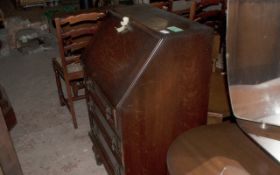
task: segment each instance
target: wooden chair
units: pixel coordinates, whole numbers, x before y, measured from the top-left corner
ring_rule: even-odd
[[[160,2],[156,2],[150,3],[150,5],[156,8],[162,9],[165,10],[170,11],[170,2],[168,1],[158,1]]]
[[[221,48],[225,48],[226,23],[226,17],[225,13],[226,7],[226,0],[193,0],[192,3],[190,11],[189,19],[209,26],[213,28],[215,32],[214,36],[213,45],[213,50],[212,54],[213,64],[212,71],[215,72],[216,64],[218,58],[221,51]]]
[[[74,106],[73,101],[78,100],[85,98],[85,94],[79,94],[79,91],[84,88],[83,78],[84,80],[84,73],[83,68],[80,62],[80,58],[81,54],[84,49],[88,44],[93,35],[95,34],[101,19],[105,17],[105,13],[94,12],[89,13],[74,15],[64,18],[55,18],[56,33],[57,37],[57,41],[59,48],[60,53],[60,57],[54,58],[52,62],[55,75],[60,103],[62,106],[65,105],[67,106],[72,116],[74,128],[78,128]],[[65,83],[66,90],[66,94],[64,97],[64,92],[61,83],[61,79],[63,79]]]
[[[226,0],[192,0],[192,4],[191,6],[189,19],[203,23],[204,22],[214,21],[218,21],[222,19],[219,19],[225,15],[226,6],[225,1]]]
[[[169,0],[170,8],[169,6],[169,11],[178,15],[185,17],[189,17],[190,10],[192,3],[192,1],[190,0]]]

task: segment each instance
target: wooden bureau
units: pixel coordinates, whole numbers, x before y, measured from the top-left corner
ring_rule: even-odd
[[[182,132],[201,125],[206,124],[209,89],[209,82],[211,70],[212,30],[207,27],[167,12],[144,5],[125,7],[115,7],[109,11],[106,18],[84,54],[82,59],[85,67],[86,76],[85,80],[86,84],[87,102],[91,129],[89,133],[93,143],[93,149],[98,161],[102,162],[110,175],[162,175],[167,174],[166,161],[167,150],[172,141]],[[129,23],[123,32],[118,33],[115,29],[119,27],[123,16],[129,17]]]

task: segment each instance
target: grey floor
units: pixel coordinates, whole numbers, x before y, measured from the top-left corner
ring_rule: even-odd
[[[57,56],[58,53],[56,49],[48,51],[26,55],[14,51],[8,56],[0,57],[0,82],[5,88],[13,106],[18,120],[16,127],[10,132],[24,173],[26,175],[107,175],[103,166],[97,166],[91,148],[91,142],[87,134],[89,129],[88,116],[86,109],[85,101],[75,102],[79,128],[75,130],[73,127],[69,111],[66,108],[59,105],[54,76],[51,65],[51,58]]]

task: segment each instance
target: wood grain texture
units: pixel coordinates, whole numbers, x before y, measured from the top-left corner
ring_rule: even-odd
[[[270,105],[267,101],[273,102],[277,101],[278,93],[278,88],[279,62],[278,56],[279,54],[279,22],[277,22],[279,15],[279,1],[271,0],[266,1],[256,0],[229,0],[228,12],[227,51],[229,78],[230,85],[231,98],[234,112],[237,117],[246,118],[250,120],[269,115],[274,112]],[[236,125],[231,123],[200,127],[184,133],[177,138],[170,147],[167,160],[168,168],[170,175],[184,175],[199,171],[204,169],[205,174],[226,174],[222,171],[229,166],[237,168],[242,167],[243,173],[248,173],[254,175],[275,175],[280,174],[280,164],[261,148],[243,132],[256,134],[258,136],[264,136],[279,140],[279,127],[269,125],[266,129],[261,129],[259,124],[238,119],[238,123],[244,132]],[[234,173],[231,169],[230,174],[241,174],[239,173]]]
[[[85,66],[87,88],[87,99],[91,125],[90,134],[92,138],[95,152],[99,154],[110,175],[144,175],[167,174],[166,161],[167,150],[172,141],[182,132],[191,128],[206,124],[211,66],[211,57],[213,33],[211,29],[180,17],[148,6],[134,6],[130,7],[118,7],[110,12],[99,29],[90,46],[86,50],[82,58]],[[117,33],[114,27],[119,27],[122,16],[130,16],[130,22],[127,32]],[[167,35],[161,34],[159,31],[169,26],[176,26],[184,30],[178,33],[172,32]],[[101,101],[105,101],[112,115],[109,114]]]
[[[230,84],[256,84],[273,79],[278,77],[279,73],[279,61],[278,57],[280,49],[279,40],[280,30],[280,24],[278,20],[280,13],[280,1],[270,0],[265,1],[255,0],[229,0],[228,17],[227,43],[228,61],[228,72]]]
[[[239,167],[234,163],[223,161],[223,159],[229,159],[237,163],[242,166],[244,170],[253,175],[278,175],[280,172],[280,164],[274,160],[260,148],[239,129],[236,124],[226,123],[221,124],[205,126],[193,129],[190,131],[182,134],[174,141],[169,150],[167,160],[168,168],[170,175],[184,175],[191,172],[210,160],[214,158],[218,159],[223,162],[225,166]],[[222,171],[224,167],[217,166],[217,162],[212,162],[205,167],[200,168],[206,168],[207,174],[213,172]]]
[[[230,95],[234,113],[236,117],[238,117],[250,120],[256,120],[274,115],[278,115],[278,108],[280,93],[280,78],[272,80],[255,85],[231,85],[229,88]]]
[[[227,51],[229,90],[233,112],[236,117],[244,120],[238,120],[239,125],[245,132],[279,140],[280,132],[276,127],[280,125],[279,114],[279,77],[279,61],[278,56],[280,52],[279,37],[280,26],[278,20],[280,13],[280,2],[272,0],[265,1],[253,0],[230,0],[228,8],[228,18]],[[268,123],[267,129],[261,129],[261,123]]]
[[[0,106],[2,114],[4,117],[8,130],[10,130],[16,125],[17,121],[15,114],[8,97],[5,90],[4,89],[0,84]]]
[[[7,128],[6,123],[4,119],[10,117],[11,113],[3,111],[3,109],[1,105],[0,108],[0,165],[2,170],[4,174],[5,175],[23,175],[21,167],[18,160],[17,155],[14,148],[10,135]],[[10,108],[9,111],[13,110],[11,106],[10,105],[11,110]],[[0,94],[6,93],[4,92],[0,92]],[[3,89],[0,89],[0,91],[3,91]]]

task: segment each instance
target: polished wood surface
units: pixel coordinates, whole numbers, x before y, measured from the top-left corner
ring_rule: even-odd
[[[254,0],[229,0],[228,12],[227,51],[229,82],[232,83],[229,89],[231,93],[231,100],[236,117],[246,118],[240,114],[248,114],[248,120],[262,117],[264,113],[269,113],[273,111],[272,106],[267,105],[263,106],[262,102],[272,100],[277,97],[277,80],[279,73],[278,69],[279,61],[277,57],[279,51],[278,47],[279,23],[276,22],[279,16],[279,1],[270,0],[266,1]],[[205,174],[209,175],[216,174],[235,174],[272,175],[280,174],[280,166],[279,162],[262,149],[247,133],[279,140],[279,127],[252,122],[238,119],[238,126],[234,123],[225,123],[217,125],[205,126],[193,129],[180,135],[172,144],[169,150],[167,158],[168,168],[170,175],[200,174]],[[234,168],[225,173],[225,169],[229,167]],[[272,66],[266,63],[276,64]],[[263,91],[266,87],[269,91]],[[271,96],[265,92],[271,92]],[[241,172],[233,172],[237,170]],[[269,145],[273,147],[273,144]]]
[[[162,10],[147,6],[117,7],[110,12],[100,27],[90,46],[86,50],[82,58],[85,66],[87,89],[87,99],[91,128],[90,135],[93,141],[93,148],[97,156],[97,160],[101,160],[110,175],[144,175],[167,174],[166,163],[166,155],[168,147],[175,137],[185,130],[202,125],[206,123],[209,89],[209,82],[211,71],[211,57],[213,33],[211,29]],[[115,28],[119,26],[123,16],[128,16],[130,20],[128,29],[124,32],[118,33]],[[160,31],[170,26],[175,26],[183,30],[179,32],[171,32],[163,35]]]
[[[279,62],[278,55],[280,54],[279,35],[279,30],[280,26],[278,19],[280,12],[280,1],[276,1],[270,0],[266,1],[252,0],[229,0],[228,13],[227,55],[228,69],[229,90],[233,112],[236,117],[243,120],[238,120],[241,127],[244,131],[258,136],[262,136],[279,140],[280,136],[279,127],[280,123],[279,116],[279,87],[280,83],[279,74]]]
[[[4,117],[8,130],[10,130],[16,125],[17,121],[15,114],[8,97],[4,88],[0,85],[0,106],[2,114]]]
[[[71,113],[74,128],[78,127],[73,101],[78,100],[85,98],[84,94],[80,95],[79,91],[84,88],[84,71],[82,66],[80,62],[80,56],[84,49],[88,44],[90,40],[96,32],[99,25],[100,21],[105,15],[104,13],[94,12],[87,13],[79,14],[69,16],[64,18],[55,18],[56,33],[60,54],[59,58],[53,58],[52,62],[53,64],[53,68],[55,73],[56,81],[60,103],[62,105],[66,105]],[[65,83],[66,89],[66,97],[64,96],[63,89],[61,83],[61,79],[63,79]]]
[[[236,124],[228,123],[221,123],[223,124],[205,126],[193,129],[180,135],[172,144],[168,152],[167,161],[168,168],[170,175],[184,175],[190,173],[196,169],[203,168],[209,175],[215,172],[222,172],[224,167],[229,166],[237,168],[254,175],[278,175],[280,172],[280,164],[274,160],[242,132],[240,128],[238,128]],[[216,162],[212,160],[216,158]],[[231,160],[229,162],[225,160]]]
[[[233,105],[233,110],[235,115],[240,118],[245,118],[249,120],[258,120],[270,116],[277,115],[277,107],[278,109],[277,103],[280,96],[280,78],[272,80],[255,85],[233,85],[229,87],[229,89],[231,96],[231,102]]]
[[[262,123],[258,123],[256,122],[239,119],[237,121],[239,126],[241,127],[243,131],[247,133],[257,135],[255,136],[260,136],[264,137],[269,138],[280,141],[280,130],[279,126],[278,126],[267,124],[263,126],[262,127]]]
[[[221,72],[223,70],[218,69],[214,72],[212,72],[210,83],[209,101],[208,112],[208,119],[207,123],[209,124],[220,123],[224,120],[230,119],[232,115],[231,112],[230,108],[227,84],[226,75]]]
[[[12,142],[9,134],[8,129],[5,123],[1,108],[0,109],[0,172],[2,168],[4,175],[23,175],[17,156]]]
[[[14,121],[13,119],[11,123],[10,117],[15,118],[14,113],[12,112],[13,114],[12,116],[10,111],[13,111],[13,110],[11,106],[10,105],[8,109],[5,104],[4,108],[0,105],[0,175],[2,170],[4,174],[5,175],[23,175],[21,167],[18,160],[17,155],[14,148],[6,123],[14,125]],[[0,84],[0,87],[0,103],[2,103],[3,97],[1,95],[5,94],[5,92],[2,87]],[[5,101],[9,101],[6,95],[5,97]],[[7,121],[8,118],[8,123]]]
[[[230,84],[235,85],[257,84],[263,82],[279,77],[279,61],[278,56],[280,52],[279,35],[280,37],[280,24],[278,19],[280,14],[280,1],[270,0],[265,1],[253,0],[229,0],[228,17],[227,42],[228,62],[228,72]]]
[[[279,61],[278,56],[280,52],[279,37],[279,30],[280,26],[278,21],[278,17],[280,14],[280,1],[229,1],[228,30],[227,43],[228,49],[228,65],[229,89],[233,110],[236,116],[236,117],[249,120],[262,121],[269,123],[276,122],[273,124],[280,125],[280,122],[277,122],[278,107],[280,79],[279,78]],[[274,118],[274,121],[269,121],[269,117]]]

